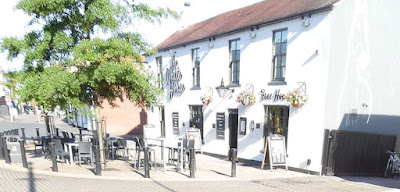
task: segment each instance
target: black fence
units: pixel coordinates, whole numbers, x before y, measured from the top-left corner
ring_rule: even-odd
[[[396,142],[396,136],[371,134],[365,133],[334,130],[330,131],[325,129],[325,135],[324,148],[322,162],[323,167],[322,174],[342,176],[346,175],[371,176],[383,176],[386,164],[388,158],[388,154],[385,154],[386,150],[393,150]]]

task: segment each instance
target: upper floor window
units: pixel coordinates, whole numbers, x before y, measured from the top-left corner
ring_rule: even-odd
[[[230,58],[230,62],[229,66],[230,70],[230,83],[233,84],[239,84],[240,66],[240,39],[235,39],[237,40],[232,40],[229,42]]]
[[[285,81],[286,61],[287,41],[287,36],[288,30],[286,29],[281,29],[283,30],[278,30],[273,32],[273,58],[272,81],[280,81],[284,82]]]
[[[158,87],[161,88],[162,88],[162,83],[163,79],[162,72],[162,57],[160,56],[161,57],[156,57],[157,71],[157,75]]]
[[[200,63],[199,48],[195,49],[192,49],[192,57],[193,69],[192,73],[193,79],[193,87],[200,87]]]

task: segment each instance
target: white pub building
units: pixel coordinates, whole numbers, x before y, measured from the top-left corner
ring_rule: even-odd
[[[156,126],[160,136],[168,138],[182,138],[191,126],[200,129],[202,143],[201,150],[206,153],[227,156],[230,148],[237,148],[238,158],[262,161],[264,153],[265,137],[271,134],[280,134],[286,138],[287,163],[289,167],[320,173],[324,139],[324,130],[346,130],[358,132],[397,135],[400,124],[399,116],[400,78],[398,74],[400,70],[400,42],[395,34],[400,34],[399,25],[394,25],[394,19],[399,18],[399,11],[394,9],[398,1],[348,0],[268,0],[222,14],[179,30],[157,46],[158,53],[145,59],[157,78],[163,80],[159,84],[164,90],[164,97],[159,108],[148,112],[148,121]]]

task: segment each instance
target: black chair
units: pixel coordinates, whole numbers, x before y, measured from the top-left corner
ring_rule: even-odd
[[[144,147],[149,147],[148,150],[149,163],[151,163],[151,154],[153,154],[153,164],[155,171],[156,169],[155,153],[155,149],[154,148],[150,148],[147,144],[146,140],[144,139],[140,139],[137,137],[135,137],[137,150],[136,148],[136,150],[135,163],[138,170],[140,167],[141,161],[140,154],[142,151],[144,156]],[[136,162],[137,160],[137,164]]]
[[[36,151],[36,147],[41,147],[43,152],[43,143],[41,139],[40,138],[36,138],[36,140],[33,136],[32,138],[33,142],[34,142],[35,148],[35,155],[37,152]]]
[[[64,150],[60,139],[54,139],[55,147],[56,155],[60,156],[62,160],[62,164],[63,163],[65,159],[65,162],[67,158],[68,160],[69,153]],[[64,160],[64,156],[66,157]]]
[[[94,161],[92,147],[92,143],[88,142],[79,142],[78,155],[79,167],[81,164],[81,159],[84,158],[90,158],[91,165],[93,168],[94,164]]]

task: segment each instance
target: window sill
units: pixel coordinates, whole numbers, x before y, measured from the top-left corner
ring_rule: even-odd
[[[230,84],[226,86],[229,88],[241,87],[241,85],[239,84]]]
[[[283,81],[272,81],[267,84],[269,85],[273,85],[271,86],[278,85],[287,85],[287,83]]]
[[[201,87],[193,87],[191,88],[189,89],[191,90],[201,90]]]

